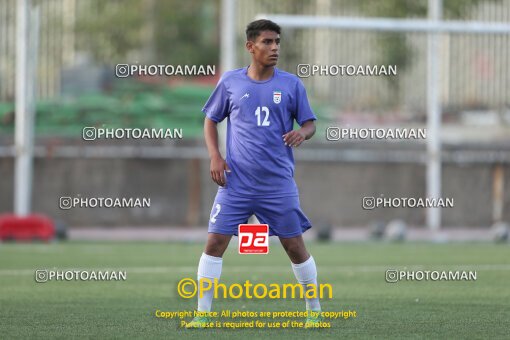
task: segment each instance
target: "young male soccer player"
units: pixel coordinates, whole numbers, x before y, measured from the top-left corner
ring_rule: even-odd
[[[264,224],[268,224],[270,235],[278,236],[291,261],[291,265],[298,282],[303,285],[305,293],[309,284],[317,284],[317,271],[313,257],[307,252],[301,234],[312,226],[300,208],[297,186],[293,178],[294,170],[293,147],[298,147],[303,141],[311,138],[315,132],[315,116],[310,107],[304,86],[296,76],[276,68],[280,46],[280,27],[270,20],[256,20],[246,27],[246,48],[252,56],[251,64],[247,67],[226,72],[202,110],[206,116],[204,126],[205,139],[211,160],[210,171],[212,180],[220,186],[214,202],[209,223],[207,244],[198,265],[198,280],[207,278],[213,281],[220,278],[222,267],[222,257],[232,236],[237,234],[239,224],[245,224],[253,213]],[[227,118],[227,138],[226,161],[218,150],[218,134],[216,124]],[[208,289],[198,301],[198,311],[208,313],[211,309],[214,289]],[[321,310],[318,298],[306,298],[306,310],[317,312]],[[190,328],[203,327],[210,320],[206,317],[195,318],[186,326]],[[320,313],[309,313],[305,325],[311,327],[320,322]],[[300,125],[299,129],[293,130],[294,119]]]

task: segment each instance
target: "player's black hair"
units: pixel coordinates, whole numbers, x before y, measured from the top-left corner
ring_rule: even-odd
[[[280,26],[277,24],[269,20],[265,19],[261,19],[252,22],[247,25],[246,30],[246,36],[247,40],[255,41],[255,39],[259,36],[262,31],[272,31],[278,33],[276,34],[280,34],[281,30]]]

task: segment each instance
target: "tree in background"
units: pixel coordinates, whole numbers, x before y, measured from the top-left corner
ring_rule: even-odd
[[[366,15],[372,17],[401,18],[426,18],[428,11],[428,0],[386,0],[382,1],[378,0],[359,0],[359,5],[362,12]],[[377,63],[383,65],[397,65],[398,70],[404,70],[410,66],[412,61],[413,52],[411,48],[405,33],[382,33],[378,39],[379,55]],[[486,2],[498,2],[502,0],[443,0],[443,17],[447,19],[459,19],[465,17],[470,11],[481,3]],[[396,98],[401,93],[400,88],[400,77],[384,77],[389,83]]]
[[[219,30],[218,26],[219,0],[205,2],[196,0],[181,1],[177,0],[158,1],[154,0],[131,0],[113,1],[91,0],[87,2],[79,2],[76,17],[77,50],[90,51],[96,61],[103,63],[140,62],[166,64],[218,64]]]

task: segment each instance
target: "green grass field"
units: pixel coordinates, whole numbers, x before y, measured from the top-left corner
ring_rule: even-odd
[[[179,298],[176,291],[177,282],[184,277],[195,277],[196,267],[202,248],[202,244],[168,243],[71,243],[49,244],[0,244],[0,338],[190,338],[256,338],[277,337],[281,339],[324,338],[508,338],[510,314],[510,249],[509,245],[475,244],[440,244],[409,243],[403,244],[369,243],[308,244],[318,266],[320,282],[333,285],[333,299],[321,302],[324,311],[356,310],[357,318],[330,320],[332,328],[314,329],[216,329],[188,330],[179,328],[179,320],[156,318],[155,311],[193,310],[196,300]],[[238,255],[236,247],[230,247],[225,255],[222,278],[223,284],[242,283],[248,279],[254,283],[295,283],[288,259],[278,244],[271,244],[270,255]],[[35,283],[34,276],[35,269],[127,270],[127,280],[115,282],[54,281],[45,283]],[[477,280],[460,282],[432,281],[385,283],[385,271],[392,268],[415,270],[477,270]],[[304,302],[297,300],[221,300],[214,302],[213,310],[271,311],[304,310]]]

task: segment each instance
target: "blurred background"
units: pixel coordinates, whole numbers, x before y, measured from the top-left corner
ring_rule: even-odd
[[[385,0],[249,1],[63,0],[32,0],[29,8],[38,8],[38,20],[31,16],[27,24],[36,34],[24,48],[36,66],[33,72],[34,108],[33,171],[29,210],[49,217],[72,238],[131,237],[175,238],[184,237],[204,237],[217,186],[210,180],[209,161],[203,138],[203,106],[225,68],[248,66],[251,57],[244,49],[246,25],[258,16],[298,15],[352,18],[385,18],[426,20],[429,14],[429,0]],[[327,127],[426,128],[428,111],[428,33],[412,29],[407,32],[283,26],[279,68],[295,74],[297,64],[344,65],[397,65],[398,76],[312,76],[302,79],[319,120],[316,136],[296,151],[296,177],[303,209],[316,227],[309,237],[328,239],[364,239],[368,237],[428,238],[427,213],[424,208],[383,208],[363,210],[362,197],[427,197],[427,140],[326,140]],[[510,31],[503,33],[444,32],[437,35],[437,96],[441,113],[441,196],[454,198],[455,206],[441,211],[440,227],[450,238],[473,239],[508,238],[508,227],[503,223],[510,220]],[[0,0],[0,214],[14,212],[16,154],[15,140],[17,39],[17,0]],[[510,0],[443,0],[440,5],[443,20],[492,24],[510,24]],[[114,128],[182,128],[183,140],[82,140],[83,127]],[[216,65],[216,76],[152,76],[116,78],[115,64]],[[79,197],[150,197],[150,208],[87,208],[59,209],[59,198],[63,196]]]

